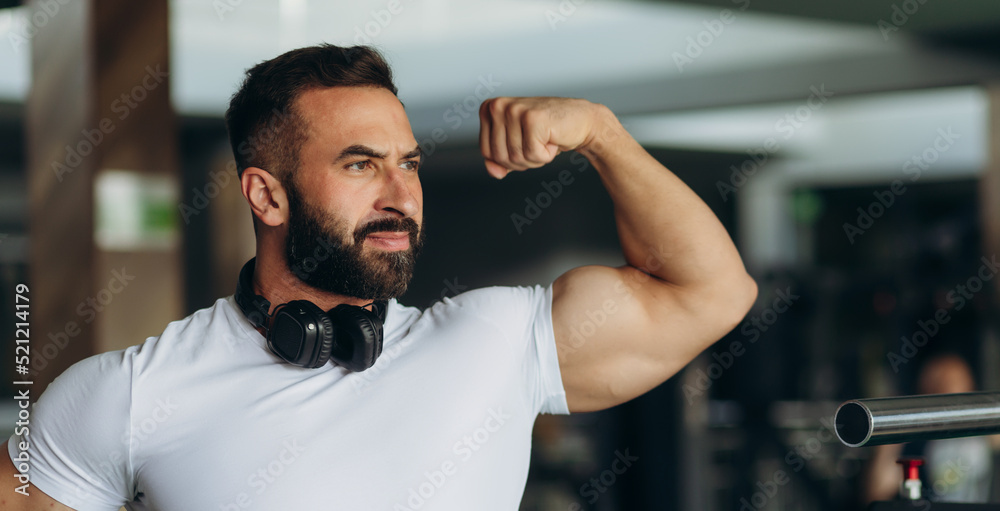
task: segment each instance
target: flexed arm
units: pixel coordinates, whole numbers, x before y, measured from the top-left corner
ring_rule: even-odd
[[[583,100],[563,98],[495,98],[485,101],[480,110],[481,123],[480,144],[488,171],[498,179],[513,171],[539,167],[551,161],[559,152],[574,150],[586,156],[598,173],[613,202],[618,234],[627,265],[618,268],[586,266],[570,270],[555,281],[552,314],[562,377],[571,411],[591,411],[610,407],[641,395],[669,378],[701,352],[737,325],[756,299],[756,288],[727,232],[705,203],[677,177],[645,151],[625,130],[609,108]]]

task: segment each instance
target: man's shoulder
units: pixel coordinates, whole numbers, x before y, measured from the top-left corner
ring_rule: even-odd
[[[505,330],[530,322],[537,317],[539,312],[550,312],[551,294],[551,286],[533,285],[535,286],[490,286],[468,290],[453,296],[444,296],[424,311],[423,317],[438,321],[449,321],[464,318],[487,322]]]
[[[535,285],[531,286],[489,286],[469,290],[450,297],[446,296],[431,306],[431,308],[454,309],[467,309],[490,308],[500,306],[515,306],[519,304],[527,305],[544,296],[550,286]]]
[[[249,351],[255,349],[232,311],[228,296],[217,300],[213,305],[198,310],[183,318],[171,322],[157,335],[148,337],[144,341],[123,349],[93,355],[75,364],[77,373],[126,373],[133,376],[160,368],[195,364],[202,359],[219,361],[242,350]]]
[[[158,335],[146,338],[143,342],[121,349],[95,354],[76,362],[64,373],[75,378],[85,378],[89,375],[102,375],[106,377],[117,373],[123,376],[131,373],[135,368],[148,364],[152,358],[161,359],[171,354],[185,356],[184,350],[205,349],[215,343],[234,343],[236,338],[241,335],[232,314],[225,309],[232,306],[227,297],[218,299],[213,305],[196,311],[186,317],[173,321]]]
[[[159,338],[188,335],[198,330],[203,330],[207,328],[231,330],[238,330],[237,322],[239,313],[232,296],[219,298],[210,306],[197,310],[185,317],[171,322],[159,336],[149,338],[146,342]]]

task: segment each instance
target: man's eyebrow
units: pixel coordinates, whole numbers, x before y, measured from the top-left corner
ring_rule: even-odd
[[[347,158],[351,156],[364,156],[374,158],[383,159],[387,156],[385,153],[381,153],[370,147],[364,145],[356,144],[348,147],[341,151],[341,152],[335,161],[339,161]]]
[[[351,156],[364,156],[372,158],[383,159],[387,157],[387,153],[382,153],[370,147],[360,144],[356,144],[348,147],[341,151],[341,152],[335,161],[339,161],[347,158]],[[401,157],[405,159],[415,158],[422,155],[422,151],[419,145],[412,150]]]
[[[414,149],[407,153],[402,156],[403,159],[415,158],[421,156],[422,156],[422,151],[419,145],[414,148]]]

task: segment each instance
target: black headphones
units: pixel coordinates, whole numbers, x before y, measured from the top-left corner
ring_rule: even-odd
[[[255,261],[254,257],[244,265],[240,273],[235,294],[235,300],[242,311],[254,326],[265,330],[268,348],[277,356],[294,365],[309,368],[320,368],[329,360],[352,371],[359,372],[372,367],[382,351],[383,327],[387,310],[387,301],[373,301],[373,312],[359,306],[341,304],[326,312],[308,300],[296,300],[277,306],[273,315],[269,314],[270,302],[261,296],[253,293],[252,280]]]

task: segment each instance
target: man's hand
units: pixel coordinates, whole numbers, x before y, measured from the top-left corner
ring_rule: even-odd
[[[511,171],[540,167],[552,161],[559,152],[583,149],[593,141],[603,107],[582,99],[539,97],[520,98],[501,97],[484,100],[480,109],[481,128],[480,135],[480,145],[488,173],[497,178],[502,178]]]

